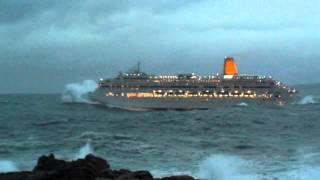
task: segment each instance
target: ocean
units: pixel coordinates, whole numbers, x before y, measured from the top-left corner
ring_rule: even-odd
[[[198,178],[217,180],[238,180],[283,179],[298,180],[302,179],[311,180],[320,179],[320,88],[301,87],[299,100],[289,105],[281,106],[251,106],[243,103],[230,107],[221,106],[210,110],[178,111],[130,111],[110,108],[89,102],[83,94],[90,90],[90,81],[83,84],[71,84],[65,88],[69,96],[58,94],[18,94],[0,95],[0,172],[31,170],[35,165],[38,157],[43,154],[54,153],[58,158],[69,160],[80,158],[90,153],[107,159],[113,168],[127,168],[133,170],[148,170],[156,177],[181,174],[188,174]]]

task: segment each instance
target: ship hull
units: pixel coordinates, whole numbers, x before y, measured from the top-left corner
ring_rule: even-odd
[[[288,98],[286,101],[280,100],[263,99],[249,98],[231,98],[225,97],[219,98],[201,97],[191,97],[187,98],[181,97],[162,97],[158,98],[148,97],[130,97],[130,98],[123,96],[104,96],[96,92],[95,92],[90,95],[91,100],[105,105],[109,107],[125,109],[130,110],[146,110],[150,109],[155,110],[182,110],[205,109],[213,109],[218,107],[227,106],[236,106],[259,105],[280,105],[289,103]]]

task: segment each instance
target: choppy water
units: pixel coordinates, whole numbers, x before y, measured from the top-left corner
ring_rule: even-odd
[[[60,158],[69,160],[84,156],[90,152],[107,159],[114,168],[147,169],[157,176],[186,173],[198,177],[213,179],[286,179],[320,179],[320,95],[317,91],[304,89],[301,96],[303,97],[300,101],[288,106],[275,106],[271,107],[242,105],[227,108],[223,107],[205,111],[145,111],[139,112],[110,109],[99,105],[87,104],[85,100],[80,103],[62,103],[61,95],[0,95],[0,171],[29,170],[34,166],[39,155],[46,154],[53,152]],[[73,96],[68,98],[68,102],[72,102],[82,96]]]

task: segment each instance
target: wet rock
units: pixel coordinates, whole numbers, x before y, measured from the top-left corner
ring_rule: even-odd
[[[195,180],[193,177],[185,175],[181,175],[179,176],[174,176],[161,178],[160,180]]]
[[[37,164],[33,171],[33,172],[37,173],[42,172],[49,172],[51,173],[42,174],[39,178],[39,174],[37,178],[43,179],[47,178],[52,179],[50,178],[67,179],[77,179],[82,180],[80,179],[89,180],[94,179],[99,176],[101,172],[110,170],[110,166],[107,161],[101,158],[94,156],[90,154],[83,159],[77,159],[79,160],[69,162],[55,159],[54,155],[50,154],[49,156],[41,156],[38,160]]]
[[[64,169],[66,166],[66,162],[62,160],[56,160],[53,154],[48,155],[50,156],[42,156],[39,158],[36,166],[33,170],[33,172],[40,171],[51,171],[55,170]]]
[[[103,159],[90,154],[83,159],[79,159],[75,161],[67,161],[55,159],[55,155],[51,154],[47,156],[41,156],[38,160],[37,164],[31,172],[24,172],[0,173],[0,180],[4,179],[5,180],[152,180],[154,179],[150,172],[146,171],[137,171],[133,172],[126,169],[112,170],[109,165],[107,161]],[[195,180],[190,176],[171,176],[173,177],[160,178],[155,180]]]
[[[1,174],[0,172],[0,179],[3,180],[25,180],[30,176],[31,172],[13,172],[11,173],[5,173]]]
[[[137,172],[132,172],[126,173],[122,175],[121,175],[117,178],[115,179],[118,180],[153,180],[153,176],[149,173],[151,172],[145,171],[135,171]]]
[[[96,171],[100,173],[101,172],[105,170],[110,170],[110,166],[107,161],[101,158],[97,157],[93,156],[95,155],[90,154],[86,156],[84,160],[85,163],[90,163],[94,167]]]
[[[131,171],[126,169],[121,169],[117,170],[113,170],[112,172],[115,179],[116,178],[122,175],[129,173],[131,173]]]
[[[114,179],[115,177],[115,175],[111,169],[107,169],[103,170],[101,173],[100,171],[99,177],[104,178]]]
[[[99,177],[94,180],[114,180],[112,179],[100,177]]]

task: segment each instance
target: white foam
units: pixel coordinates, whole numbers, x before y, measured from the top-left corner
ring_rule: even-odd
[[[211,180],[258,180],[262,179],[297,180],[313,180],[320,179],[320,165],[316,163],[317,164],[311,164],[307,161],[312,157],[312,159],[319,154],[312,153],[306,156],[304,155],[300,158],[297,165],[292,168],[292,164],[289,165],[290,169],[288,170],[272,172],[258,172],[259,168],[261,170],[265,168],[259,167],[259,163],[249,160],[245,160],[237,156],[220,154],[216,155],[212,155],[207,158],[200,163],[198,173],[194,175],[200,179]]]
[[[18,169],[14,163],[14,162],[6,160],[0,160],[0,173],[3,172],[1,173],[7,172],[11,172],[18,171]]]
[[[89,142],[87,142],[84,146],[80,148],[79,152],[77,153],[75,158],[78,159],[83,158],[87,155],[90,154],[94,154],[94,152]]]
[[[180,175],[190,175],[193,173],[190,171],[183,171],[179,170],[172,168],[174,169],[168,169],[164,170],[158,169],[149,170],[154,177],[162,178],[165,177]]]
[[[277,174],[277,177],[281,177],[282,179],[299,180],[311,180],[320,179],[320,168],[319,161],[320,153],[311,149],[311,152],[309,149],[304,147],[305,148],[298,149],[297,152],[299,153],[298,157],[298,161],[295,167],[288,171]]]
[[[250,170],[249,162],[242,159],[238,157],[229,155],[225,155],[219,154],[221,155],[213,155],[207,158],[200,163],[199,168],[198,176],[200,179],[213,180],[243,180],[260,179],[256,175],[251,173]]]
[[[280,178],[278,179],[282,179],[299,180],[315,180],[320,179],[320,167],[303,166],[299,168],[298,169],[285,172],[280,173],[275,176]]]
[[[308,96],[304,96],[300,101],[299,100],[297,104],[303,105],[306,104],[312,104],[316,103],[315,98],[314,100],[314,96],[310,95],[306,95]]]
[[[248,106],[248,104],[244,102],[241,102],[237,104],[237,106],[246,107]]]
[[[97,84],[95,81],[91,80],[86,80],[81,83],[75,83],[67,84],[65,87],[65,89],[62,95],[62,101],[65,103],[93,103],[89,100],[88,96],[88,92],[92,92],[97,88]]]

